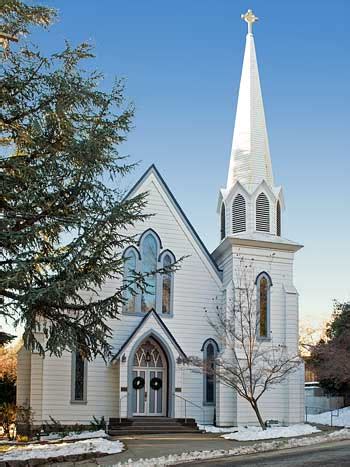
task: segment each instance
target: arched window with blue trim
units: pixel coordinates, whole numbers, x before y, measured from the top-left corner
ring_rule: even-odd
[[[124,283],[128,287],[125,292],[125,301],[124,310],[131,313],[136,311],[136,299],[137,301],[136,288],[134,283],[135,277],[135,272],[137,272],[137,260],[138,260],[136,252],[133,248],[128,248],[124,254]]]
[[[133,246],[128,247],[123,254],[124,262],[124,283],[127,287],[125,289],[124,296],[125,302],[123,308],[123,312],[142,314],[146,313],[153,309],[165,316],[170,316],[173,312],[174,288],[174,271],[171,270],[171,265],[176,262],[174,254],[168,249],[163,250],[161,239],[153,229],[147,229],[140,237],[137,247]],[[143,277],[143,284],[135,285],[135,273],[140,273]]]
[[[141,312],[147,312],[152,309],[156,309],[157,281],[156,274],[151,273],[157,270],[158,246],[158,241],[152,233],[149,233],[142,239],[141,248],[142,272],[145,276],[145,281],[146,285],[145,289],[142,293],[141,302]]]
[[[263,272],[258,275],[256,280],[257,292],[257,331],[258,337],[262,339],[266,339],[270,338],[270,291],[272,284],[272,282],[270,277],[267,273]]]
[[[215,379],[216,363],[217,353],[218,347],[216,343],[213,339],[208,339],[203,345],[202,349],[203,351],[204,377],[204,389],[203,393],[205,405],[214,405],[216,398],[216,377]]]
[[[169,251],[167,250],[161,254],[161,267],[165,269],[161,275],[160,279],[161,287],[161,310],[162,314],[167,315],[171,314],[173,310],[173,287],[174,273],[169,269],[171,265],[175,262],[175,256]]]

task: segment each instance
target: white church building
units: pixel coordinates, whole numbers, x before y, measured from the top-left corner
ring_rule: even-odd
[[[284,346],[291,353],[298,352],[298,294],[293,281],[293,260],[301,245],[282,237],[282,213],[285,208],[282,188],[274,182],[252,27],[256,17],[249,11],[243,17],[248,25],[230,161],[226,186],[219,190],[217,216],[218,245],[212,253],[208,251],[156,167],[152,165],[131,190],[128,197],[145,191],[149,193],[146,212],[155,214],[129,232],[137,235],[138,243],[124,251],[126,276],[133,270],[146,272],[168,265],[178,258],[185,257],[179,270],[149,279],[152,293],[130,294],[119,318],[112,321],[114,357],[106,364],[100,357],[91,362],[84,361],[78,354],[67,352],[60,358],[32,353],[22,348],[18,356],[17,405],[29,404],[33,411],[35,424],[40,424],[51,416],[63,424],[89,424],[92,416],[110,418],[127,418],[142,416],[178,418],[191,417],[198,422],[229,426],[240,424],[257,424],[255,414],[247,403],[233,390],[188,363],[188,356],[205,359],[225,352],[225,343],[208,322],[207,315],[214,316],[214,298],[232,295],[238,258],[253,259],[256,277],[267,277],[263,340]],[[304,373],[301,365],[287,380],[264,394],[260,402],[263,419],[275,419],[286,424],[302,422],[304,418]],[[104,285],[100,293],[107,297],[119,285],[112,281]],[[260,281],[256,280],[256,294],[260,294]]]

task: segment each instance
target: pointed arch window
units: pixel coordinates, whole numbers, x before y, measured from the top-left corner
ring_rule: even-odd
[[[232,205],[232,233],[237,233],[246,231],[246,203],[244,197],[239,193],[235,198]]]
[[[278,199],[276,207],[276,228],[277,236],[281,236],[281,209],[280,202]]]
[[[259,274],[256,280],[257,292],[257,334],[260,339],[270,339],[270,291],[272,284],[270,276],[264,272]]]
[[[146,285],[146,289],[142,292],[141,303],[141,308],[142,312],[147,312],[152,309],[156,309],[156,303],[157,285],[156,274],[151,273],[157,270],[158,246],[158,241],[152,233],[148,233],[142,240],[141,256],[142,262],[142,273],[146,275],[145,279]]]
[[[215,376],[216,366],[217,351],[218,347],[216,343],[213,339],[208,339],[204,344],[202,348],[203,352],[204,370],[204,393],[203,393],[205,405],[214,405],[216,398],[216,380]]]
[[[270,232],[270,212],[269,201],[265,193],[260,193],[256,201],[256,230],[264,232]]]
[[[136,287],[133,282],[135,278],[135,273],[137,272],[138,260],[136,251],[131,246],[124,254],[124,284],[128,287],[125,292],[125,299],[124,310],[127,312],[136,312],[136,300],[137,302]]]
[[[162,314],[168,315],[172,313],[173,303],[173,287],[174,273],[168,270],[162,274],[160,278],[161,284],[161,310]],[[161,262],[162,268],[169,268],[175,261],[175,257],[168,250],[161,255]]]
[[[225,238],[226,234],[226,228],[225,224],[226,222],[225,205],[223,202],[221,206],[220,219],[220,227],[221,225],[220,232],[220,239],[222,240]]]
[[[171,251],[167,249],[160,252],[163,248],[161,240],[157,233],[152,229],[148,229],[142,234],[138,243],[139,249],[134,246],[128,247],[123,254],[124,262],[124,299],[123,312],[128,313],[135,313],[142,315],[153,309],[165,316],[171,316],[173,312],[174,288],[174,272],[170,267],[176,260],[175,256]],[[143,275],[143,283],[136,285],[136,279],[135,274]],[[157,272],[164,268],[165,271]]]
[[[72,362],[71,366],[72,372],[71,378],[72,382],[71,393],[71,402],[74,403],[83,403],[83,404],[87,402],[87,360],[82,356],[80,352],[74,351],[72,354]]]

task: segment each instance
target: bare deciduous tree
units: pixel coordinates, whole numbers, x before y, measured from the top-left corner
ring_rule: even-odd
[[[225,304],[216,306],[216,312],[214,317],[208,317],[209,322],[223,345],[223,352],[213,361],[202,362],[197,358],[193,358],[192,362],[197,366],[201,367],[203,372],[215,375],[216,379],[223,384],[234,389],[238,394],[248,402],[254,411],[262,429],[266,430],[266,426],[259,410],[259,402],[264,393],[272,387],[282,383],[287,377],[297,369],[302,361],[297,354],[291,355],[283,342],[277,344],[269,337],[264,339],[260,337],[260,314],[257,308],[257,297],[253,262],[248,264],[243,258],[238,257],[237,273],[232,298],[228,299]]]

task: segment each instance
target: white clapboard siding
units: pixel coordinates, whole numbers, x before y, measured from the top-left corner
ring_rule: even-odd
[[[202,345],[207,338],[213,338],[221,345],[220,336],[216,336],[208,321],[208,316],[214,318],[216,304],[223,307],[235,280],[238,258],[242,257],[249,262],[252,258],[256,275],[265,270],[272,277],[271,300],[271,329],[274,343],[280,343],[295,351],[297,347],[298,321],[298,296],[293,284],[293,253],[258,247],[229,246],[220,256],[219,264],[220,272],[215,267],[203,247],[196,238],[156,174],[151,170],[133,194],[144,191],[149,193],[146,211],[155,215],[130,229],[129,233],[139,235],[150,228],[156,231],[162,242],[162,248],[171,250],[176,258],[185,257],[180,269],[174,275],[173,315],[161,317],[186,356],[202,357]],[[127,393],[119,390],[131,384],[127,379],[127,364],[132,345],[138,338],[137,332],[124,352],[126,360],[107,365],[100,357],[87,365],[87,402],[78,404],[71,402],[71,354],[67,352],[60,358],[47,356],[44,360],[37,355],[31,355],[30,368],[26,366],[24,355],[21,373],[22,382],[30,373],[30,404],[35,410],[35,419],[37,423],[52,417],[66,424],[79,423],[88,424],[93,416],[107,418],[127,415]],[[264,395],[261,402],[263,416],[278,419],[286,423],[303,420],[302,369],[285,383]],[[186,415],[200,422],[212,423],[214,419],[214,407],[203,406],[203,376],[199,370],[179,361],[176,365],[175,387],[182,390],[177,394],[191,402],[186,404]],[[223,426],[231,426],[237,423],[256,423],[255,417],[248,405],[230,389],[217,384],[216,421]],[[137,315],[129,315],[121,313],[118,319],[111,320],[109,324],[113,331],[112,343],[115,354],[123,346],[143,318]],[[247,196],[247,230],[255,228],[255,203]],[[153,329],[162,335],[164,339],[169,339],[157,322],[150,318],[140,331],[141,336]],[[115,280],[108,280],[99,292],[102,298],[112,294],[120,284]],[[175,396],[175,417],[185,417],[185,401]],[[175,362],[179,354],[176,347],[168,340]],[[28,390],[28,383],[24,383],[19,393],[23,399]],[[275,218],[271,215],[270,222]]]
[[[17,370],[16,393],[16,401],[17,405],[22,406],[28,407],[30,403],[30,395],[31,373],[31,353],[28,349],[27,351],[23,345],[22,348],[18,351],[17,356]]]

